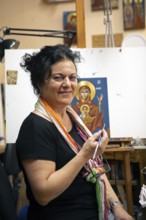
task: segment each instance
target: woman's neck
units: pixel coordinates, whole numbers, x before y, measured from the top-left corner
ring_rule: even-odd
[[[69,115],[66,110],[66,109],[63,111],[61,111],[57,112],[58,115],[63,124],[67,131],[68,133],[72,128],[73,124],[71,119]]]
[[[56,104],[50,103],[52,104],[48,103],[48,102],[45,98],[41,97],[40,98],[46,102],[44,103],[46,103],[58,114],[60,118],[65,118],[67,114],[66,110],[67,106],[67,105],[60,104]]]

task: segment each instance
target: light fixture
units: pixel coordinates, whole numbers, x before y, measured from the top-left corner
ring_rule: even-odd
[[[75,38],[76,32],[71,30],[61,30],[63,31],[55,30],[51,30],[35,29],[31,29],[13,28],[4,27],[0,29],[1,30],[3,31],[3,38],[1,38],[0,36],[0,61],[2,61],[4,56],[4,50],[7,49],[18,48],[19,44],[20,44],[19,41],[17,41],[13,39],[5,39],[7,40],[2,39],[7,35],[20,35],[24,36],[41,37],[58,38],[66,38],[68,39],[67,44],[70,47],[72,44]],[[43,35],[42,33],[43,31]]]
[[[19,46],[20,42],[13,39],[9,39],[3,40],[1,37],[0,40],[0,63],[2,60],[3,62],[4,54],[5,49],[17,49]]]

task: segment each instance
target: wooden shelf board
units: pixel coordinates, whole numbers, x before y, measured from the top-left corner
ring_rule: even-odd
[[[125,185],[125,180],[111,180],[110,178],[109,182],[110,180],[111,185]],[[137,185],[137,180],[132,180],[131,183],[132,181],[132,185]]]

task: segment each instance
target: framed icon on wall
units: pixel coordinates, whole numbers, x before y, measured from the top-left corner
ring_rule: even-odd
[[[124,30],[132,30],[141,29],[145,28],[145,0],[123,0],[123,16]]]
[[[92,11],[103,10],[104,10],[104,1],[106,0],[91,0],[91,7]],[[119,0],[112,0],[110,1],[111,3],[111,8],[113,9],[117,9],[118,8]],[[108,0],[107,0],[107,4],[108,2]]]
[[[63,29],[66,30],[76,31],[75,32],[77,31],[77,20],[76,11],[67,11],[63,12]],[[66,38],[64,38],[64,43],[67,44],[68,44],[68,43],[70,39]],[[72,44],[77,44],[77,36],[75,36],[75,38]]]

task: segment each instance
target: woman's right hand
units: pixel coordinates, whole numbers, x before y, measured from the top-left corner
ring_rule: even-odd
[[[87,160],[93,157],[94,153],[98,143],[98,138],[99,140],[100,135],[102,135],[102,137],[97,150],[96,155],[98,155],[102,154],[105,150],[105,148],[107,144],[109,139],[108,136],[107,132],[103,129],[95,133],[90,137],[87,140],[84,144],[80,152],[83,156],[87,158]]]

